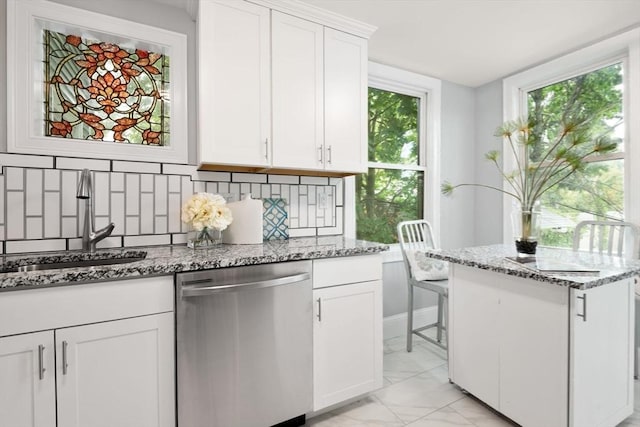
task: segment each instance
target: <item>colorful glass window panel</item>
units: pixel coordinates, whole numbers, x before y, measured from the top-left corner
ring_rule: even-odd
[[[169,75],[169,56],[140,49],[127,49],[116,44],[84,39],[76,35],[44,30],[45,131],[45,136],[156,146],[168,146],[170,130]]]

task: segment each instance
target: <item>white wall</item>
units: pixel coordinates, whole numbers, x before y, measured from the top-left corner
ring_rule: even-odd
[[[503,122],[502,95],[502,80],[497,80],[475,89],[475,168],[474,182],[502,188],[502,179],[495,166],[484,158],[485,153],[492,150],[502,151],[502,139],[493,136],[495,129]],[[502,243],[503,233],[503,226],[502,193],[482,188],[474,188],[475,198],[475,232],[474,245],[480,245]]]
[[[441,161],[441,180],[453,183],[473,183],[475,179],[474,172],[476,168],[477,161],[474,148],[476,140],[475,119],[475,90],[471,88],[444,81],[442,85]],[[474,192],[472,188],[462,188],[449,197],[442,197],[441,204],[441,229],[440,246],[444,248],[455,248],[475,245],[475,217]]]
[[[0,0],[0,76],[4,76],[0,80],[0,152],[6,151],[7,144],[6,137],[7,133],[6,118],[6,77],[6,54],[6,0]]]
[[[453,182],[474,182],[474,172],[477,162],[474,148],[475,140],[475,104],[476,91],[471,88],[444,81],[442,85],[441,156],[441,179]],[[474,245],[475,211],[473,189],[457,192],[454,197],[443,198],[441,204],[441,231],[440,246],[444,248],[453,248]],[[402,262],[384,263],[383,276],[383,311],[385,317],[407,312],[407,280]],[[435,305],[437,301],[434,293],[418,289],[415,293],[415,309]]]

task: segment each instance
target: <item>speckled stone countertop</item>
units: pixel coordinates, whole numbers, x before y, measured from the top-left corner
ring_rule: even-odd
[[[295,238],[285,241],[273,241],[258,245],[219,245],[213,248],[193,250],[183,245],[99,250],[93,254],[79,251],[53,252],[2,256],[0,267],[0,291],[22,290],[29,288],[64,285],[99,281],[137,278],[150,276],[167,275],[179,272],[300,260],[349,256],[381,252],[388,249],[387,245],[345,238],[340,235],[314,238]],[[145,258],[133,262],[117,264],[55,269],[44,269],[24,272],[18,271],[19,267],[34,264],[44,264],[81,261],[89,259],[112,259],[146,256]]]
[[[640,261],[626,259],[594,253],[578,252],[566,249],[548,248],[543,247],[538,249],[536,256],[542,259],[560,261],[564,263],[591,268],[600,271],[592,273],[554,273],[542,272],[519,265],[514,261],[508,260],[507,257],[513,257],[517,255],[514,245],[492,245],[448,250],[434,250],[425,252],[428,257],[463,265],[498,272],[548,283],[580,289],[586,289],[610,283],[640,274]]]

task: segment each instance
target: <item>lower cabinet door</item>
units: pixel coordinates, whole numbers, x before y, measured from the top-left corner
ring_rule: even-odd
[[[313,338],[314,348],[314,411],[376,389],[382,387],[382,286],[381,281],[366,282],[325,288],[314,290],[314,334]]]
[[[627,279],[586,290],[570,290],[570,376],[569,380],[570,394],[570,427],[582,427],[616,425],[633,413],[634,407],[633,355],[634,309],[634,286],[633,279]]]
[[[0,338],[0,426],[23,427],[56,427],[56,412],[54,356],[54,335],[52,330]]]
[[[170,427],[175,425],[173,313],[158,314],[56,330],[58,419],[58,427]]]

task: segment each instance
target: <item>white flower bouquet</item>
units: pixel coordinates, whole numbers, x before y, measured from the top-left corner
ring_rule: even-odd
[[[182,222],[190,226],[195,233],[194,237],[188,241],[188,246],[193,248],[209,246],[221,242],[221,233],[233,220],[230,209],[226,205],[226,201],[221,195],[202,192],[193,195],[188,199],[182,207],[181,217]],[[214,235],[214,230],[218,232]]]

